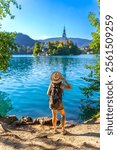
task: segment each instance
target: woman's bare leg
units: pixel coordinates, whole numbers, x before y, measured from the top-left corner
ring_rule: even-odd
[[[57,115],[57,111],[53,109],[52,112],[52,121],[55,132],[56,131],[56,127]]]
[[[62,131],[66,130],[65,129],[65,124],[66,120],[65,113],[64,109],[60,110],[59,111],[61,115],[62,121]]]

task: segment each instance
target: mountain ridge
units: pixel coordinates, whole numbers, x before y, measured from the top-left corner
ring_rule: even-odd
[[[28,47],[26,46],[33,47],[35,42],[44,42],[55,41],[55,40],[59,41],[63,39],[62,37],[56,37],[44,39],[35,40],[33,39],[29,36],[25,34],[21,33],[17,33],[16,36],[15,43],[22,46],[24,46]],[[80,48],[85,47],[87,47],[91,41],[91,40],[88,39],[78,38],[69,37],[68,39],[69,39]]]

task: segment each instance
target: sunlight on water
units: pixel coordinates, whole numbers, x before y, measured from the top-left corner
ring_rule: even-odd
[[[19,117],[23,115],[28,115],[32,117],[45,116],[51,116],[51,112],[49,108],[48,107],[48,97],[46,94],[47,90],[50,80],[50,75],[53,71],[57,70],[61,72],[71,85],[73,89],[69,91],[64,91],[63,101],[65,106],[65,110],[67,115],[67,119],[77,120],[78,118],[79,110],[78,108],[80,99],[84,97],[83,96],[79,88],[79,87],[83,87],[88,84],[86,83],[80,78],[88,75],[88,70],[84,68],[85,63],[86,64],[94,64],[95,60],[95,58],[91,55],[68,56],[52,56],[54,57],[48,56],[34,57],[30,55],[16,55],[18,56],[13,56],[10,63],[11,64],[9,69],[8,69],[7,73],[1,75],[2,79],[0,81],[0,91],[5,92],[10,95],[9,96],[9,97],[12,101],[13,109],[8,113],[11,114],[15,114]]]

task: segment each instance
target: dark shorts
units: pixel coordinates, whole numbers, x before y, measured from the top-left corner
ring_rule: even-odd
[[[54,109],[55,110],[59,110],[57,111],[64,109],[64,106],[61,100],[59,102],[55,107],[51,104],[51,100],[49,100],[49,107],[52,111]]]

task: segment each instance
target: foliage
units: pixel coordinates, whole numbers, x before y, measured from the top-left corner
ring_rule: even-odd
[[[9,99],[7,94],[3,92],[0,92],[0,116],[5,116],[12,108],[11,100]]]
[[[100,22],[98,18],[95,17],[97,16],[93,13],[90,13],[89,15],[89,19],[91,23],[92,26],[96,27],[96,32],[92,32],[92,35],[93,39],[90,44],[90,48],[92,49],[97,53],[99,53],[100,47]]]
[[[96,29],[96,31],[94,32],[92,32],[92,36],[93,40],[91,41],[90,45],[89,45],[92,50],[96,52],[94,53],[99,53],[100,51],[100,21],[98,17],[96,17],[96,14],[92,12],[90,12],[88,17],[91,25],[95,27]],[[100,0],[98,0],[98,4],[100,4]]]
[[[99,57],[96,57],[97,61],[94,66],[90,65],[91,66],[85,66],[86,68],[90,70],[90,72],[88,76],[89,77],[84,77],[81,79],[86,80],[84,81],[88,83],[88,86],[86,87],[80,88],[82,92],[85,97],[85,99],[81,99],[81,103],[80,108],[81,112],[80,116],[82,120],[88,120],[88,119],[93,117],[94,116],[98,113],[99,113],[100,109],[99,93],[100,91],[100,62]],[[98,96],[95,100],[94,98],[96,93],[98,93]]]
[[[39,43],[37,41],[34,45],[33,50],[33,55],[36,56],[40,53],[38,52],[42,52],[43,47],[43,43]]]
[[[9,65],[9,61],[12,53],[12,51],[16,49],[16,45],[14,43],[15,37],[15,33],[1,32],[0,33],[0,70],[5,71]],[[11,18],[12,20],[14,17],[14,16],[11,12],[10,8],[11,4],[15,6],[17,6],[15,7],[21,9],[21,6],[17,4],[19,3],[16,2],[16,0],[0,0],[0,20],[1,20],[7,16],[8,14]],[[1,28],[1,23],[0,26]]]
[[[96,101],[89,99],[83,99],[82,98],[81,103],[80,109],[82,113],[80,115],[80,119],[83,120],[87,120],[94,117],[94,116],[98,114],[100,109],[99,100],[94,100]]]
[[[100,59],[99,55],[95,55],[96,63],[93,65],[89,65],[91,66],[86,65],[85,67],[90,70],[88,77],[81,78],[84,80],[88,83],[88,86],[83,88],[80,88],[85,97],[85,99],[81,99],[81,103],[80,108],[81,112],[80,116],[82,120],[89,120],[87,119],[91,118],[97,114],[100,110],[100,106],[99,97],[96,98],[96,100],[94,99],[95,93],[99,93],[100,91]],[[90,44],[90,48],[97,52],[98,54],[100,50],[100,22],[99,20],[94,13],[90,13],[89,16],[90,24],[96,28],[96,31],[92,33],[92,37],[93,39],[91,43]],[[98,0],[98,5],[100,1]]]
[[[1,32],[0,33],[0,70],[5,71],[9,65],[9,61],[12,53],[15,49],[16,50],[17,47],[16,46],[14,43],[15,37],[15,33]]]
[[[9,66],[9,62],[11,55],[14,50],[16,50],[16,45],[14,43],[15,37],[15,33],[1,32],[0,33],[0,70],[2,71],[6,71],[7,67]],[[11,12],[10,8],[11,4],[15,6],[17,6],[15,7],[21,9],[21,6],[15,1],[17,0],[0,0],[0,21],[4,18],[8,15],[9,16],[10,16],[12,20],[14,17],[14,16]],[[5,116],[12,108],[11,102],[9,98],[7,97],[6,93],[0,92],[0,116]],[[0,24],[0,30],[2,26],[1,21]]]
[[[95,121],[100,118],[100,112],[97,112],[96,114],[91,117],[91,118],[87,120],[87,124],[89,121],[89,123],[93,123]]]
[[[81,53],[79,48],[75,45],[73,43],[71,40],[67,40],[65,44],[64,44],[62,40],[58,41],[51,42],[51,40],[48,44],[48,49],[47,54],[54,55],[68,55],[72,54],[73,55],[77,55]]]
[[[15,0],[0,0],[0,20],[1,20],[7,16],[8,14],[11,18],[12,20],[15,16],[11,13],[10,6],[13,5],[17,7],[15,8],[21,9],[21,5],[18,5],[17,1]]]
[[[80,88],[82,92],[85,97],[84,99],[81,99],[81,103],[80,108],[81,112],[80,117],[82,120],[88,120],[88,119],[93,117],[94,116],[98,113],[99,113],[100,107],[99,97],[98,97],[95,99],[92,98],[96,95],[95,94],[99,93],[100,89],[100,71],[99,73],[100,68],[99,61],[99,57],[98,60],[94,66],[86,66],[86,68],[90,70],[90,72],[88,76],[89,77],[82,77],[83,80],[88,83],[88,86],[86,87]]]

